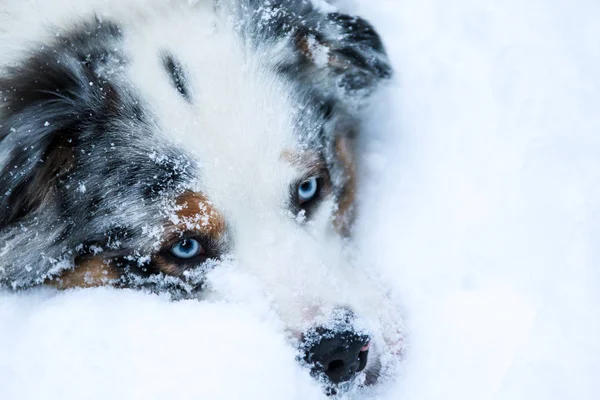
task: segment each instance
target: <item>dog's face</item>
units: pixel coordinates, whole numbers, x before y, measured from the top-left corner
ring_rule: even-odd
[[[5,68],[0,78],[0,186],[6,191],[0,194],[0,280],[17,288],[43,283],[66,287],[107,284],[169,290],[180,296],[202,296],[213,291],[205,276],[226,260],[234,260],[241,270],[257,277],[290,330],[304,344],[306,360],[336,383],[348,380],[365,367],[367,350],[375,340],[367,329],[377,322],[382,300],[373,284],[346,256],[354,210],[355,182],[354,142],[360,105],[390,70],[378,36],[365,21],[338,14],[323,15],[306,6],[287,4],[258,9],[252,18],[237,9],[246,2],[234,2],[221,10],[202,3],[194,8],[158,9],[132,21],[93,20],[79,23]],[[355,365],[337,368],[334,362],[347,362],[334,354],[337,346],[354,352]]]

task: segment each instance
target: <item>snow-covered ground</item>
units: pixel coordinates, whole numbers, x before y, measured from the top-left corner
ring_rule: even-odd
[[[354,0],[354,6],[373,21],[384,37],[398,73],[396,83],[378,100],[365,142],[365,194],[357,239],[364,258],[384,275],[398,291],[406,308],[407,350],[398,379],[370,399],[600,399],[600,314],[600,133],[600,5],[596,0],[556,1],[421,0]],[[127,399],[320,399],[320,390],[294,360],[294,350],[285,343],[282,325],[259,297],[252,295],[252,283],[224,272],[216,279],[237,293],[229,303],[172,302],[158,296],[106,288],[60,292],[40,290],[25,294],[0,293],[0,399],[122,398]],[[254,302],[236,301],[250,296]]]

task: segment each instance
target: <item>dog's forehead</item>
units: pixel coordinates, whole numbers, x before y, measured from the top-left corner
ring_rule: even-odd
[[[271,208],[288,194],[289,184],[301,175],[305,166],[296,160],[309,158],[289,155],[297,155],[310,136],[317,136],[320,128],[318,114],[309,104],[305,95],[269,66],[273,63],[268,58],[273,52],[250,51],[234,32],[223,24],[214,29],[215,19],[212,24],[178,27],[187,31],[186,35],[174,33],[178,37],[204,37],[199,41],[171,40],[167,37],[154,37],[151,32],[133,32],[126,40],[131,65],[128,77],[142,93],[155,119],[160,134],[186,152],[198,166],[198,180],[194,189],[202,192],[221,208],[232,209],[239,205]],[[174,69],[178,75],[172,76]]]

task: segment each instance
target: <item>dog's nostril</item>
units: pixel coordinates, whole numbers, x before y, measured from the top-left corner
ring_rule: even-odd
[[[344,368],[345,364],[343,360],[334,360],[329,363],[326,370],[326,373],[335,373]]]

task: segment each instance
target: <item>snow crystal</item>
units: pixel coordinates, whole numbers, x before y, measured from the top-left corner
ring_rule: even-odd
[[[306,210],[303,209],[299,211],[295,217],[295,219],[298,223],[302,223],[305,222],[306,218]]]
[[[311,56],[316,66],[322,68],[327,66],[329,62],[329,48],[326,46],[319,43],[314,36],[309,35],[307,39],[307,44],[310,51]]]
[[[98,254],[102,252],[103,252],[103,248],[99,246],[93,245],[92,244],[89,248],[90,251],[94,254]]]
[[[141,256],[137,258],[137,265],[141,267],[147,264],[151,261],[151,257],[149,256]]]
[[[320,11],[322,13],[332,13],[337,11],[337,8],[325,0],[312,0],[313,6],[314,6],[316,10]]]

